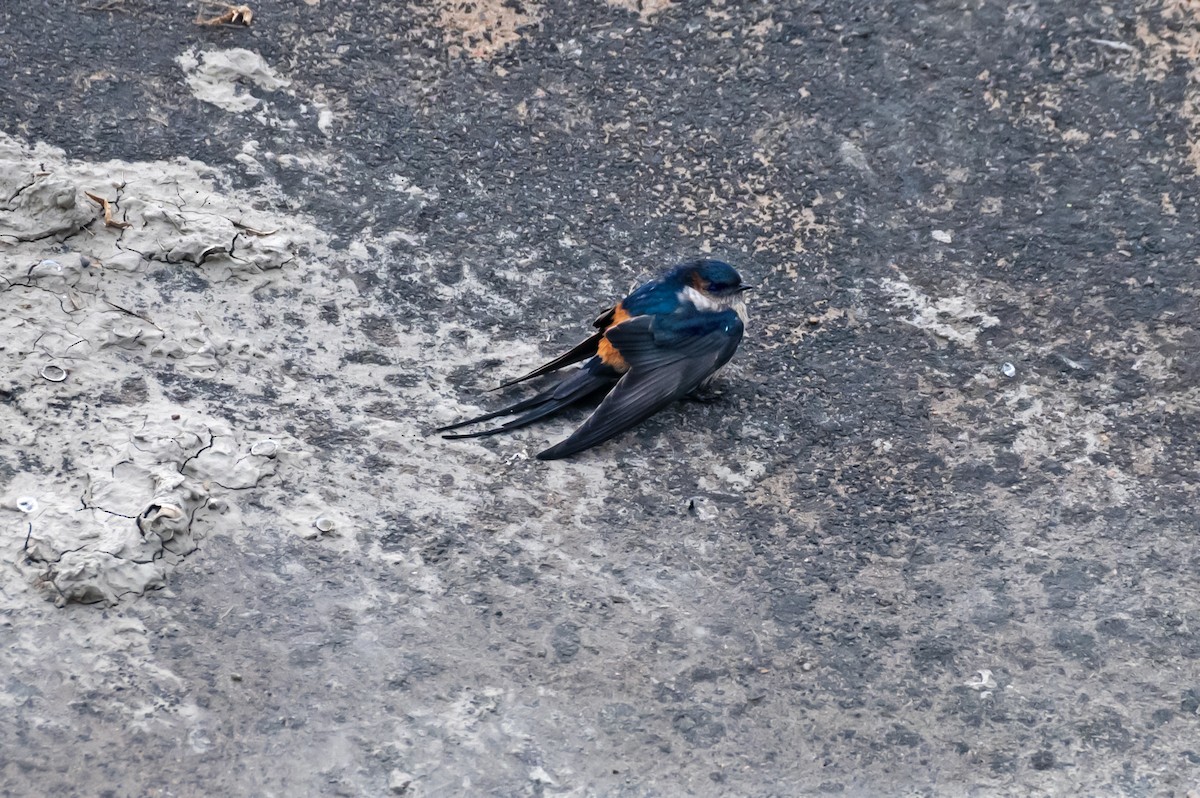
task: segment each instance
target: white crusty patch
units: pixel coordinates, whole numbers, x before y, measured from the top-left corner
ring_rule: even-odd
[[[266,91],[276,91],[290,85],[290,80],[279,76],[260,54],[241,48],[196,52],[194,48],[186,51],[175,59],[184,72],[189,87],[196,98],[233,113],[243,113],[254,109],[262,101],[246,90],[247,81]]]
[[[887,278],[880,282],[881,287],[891,297],[893,306],[911,310],[911,316],[900,320],[906,324],[927,331],[942,338],[962,344],[973,345],[980,332],[1000,324],[999,318],[984,311],[967,295],[941,297],[932,296],[911,283],[907,275],[897,270],[900,279]]]

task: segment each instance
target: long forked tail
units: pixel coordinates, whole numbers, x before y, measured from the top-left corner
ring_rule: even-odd
[[[597,354],[599,343],[603,335],[602,331],[594,334],[574,347],[566,353],[528,373],[503,383],[488,392],[494,392],[518,383],[540,376],[584,360]]]
[[[446,439],[458,439],[484,437],[517,429],[554,414],[598,391],[610,389],[616,379],[606,375],[597,375],[586,369],[580,369],[574,376],[543,392],[508,407],[460,422],[438,428],[438,432],[445,432],[500,417],[523,413],[498,427],[477,432],[445,434]]]

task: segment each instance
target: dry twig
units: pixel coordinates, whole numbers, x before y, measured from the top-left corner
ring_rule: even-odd
[[[253,12],[249,5],[233,5],[217,0],[205,0],[201,5],[195,23],[202,26],[215,26],[231,24],[239,24],[248,27],[253,23]],[[205,16],[206,12],[209,16]]]
[[[109,200],[96,194],[89,192],[85,192],[86,196],[100,205],[103,210],[104,220],[105,226],[120,229],[125,229],[131,227],[130,223],[113,219],[113,207]]]
[[[262,231],[249,226],[241,222],[233,220],[230,220],[234,226],[252,235],[261,237],[268,236],[275,234],[279,230]]]

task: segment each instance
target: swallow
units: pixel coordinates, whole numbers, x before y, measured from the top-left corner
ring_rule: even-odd
[[[542,461],[569,457],[618,435],[706,383],[729,361],[740,343],[747,317],[744,294],[750,288],[733,267],[719,260],[693,260],[674,267],[646,283],[600,314],[593,323],[596,332],[559,357],[498,387],[496,391],[583,361],[583,365],[557,384],[525,400],[473,418],[438,428],[442,433],[505,416],[518,416],[494,428],[473,432],[445,434],[446,439],[483,437],[514,430],[551,416],[595,394],[605,393],[602,401],[580,427],[566,439],[536,455]]]

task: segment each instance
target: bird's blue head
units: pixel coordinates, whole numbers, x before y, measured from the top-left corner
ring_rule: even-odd
[[[622,302],[625,310],[633,315],[648,313],[670,313],[684,303],[699,310],[714,311],[733,309],[745,320],[745,308],[742,293],[751,287],[742,283],[741,276],[732,266],[721,261],[704,259],[685,262],[675,266],[659,277],[640,286]]]
[[[691,287],[704,294],[716,297],[729,297],[750,289],[742,283],[742,279],[738,271],[725,262],[717,260],[697,260],[677,266],[677,271],[682,271],[683,284]]]
[[[743,283],[740,274],[730,264],[717,260],[704,259],[686,262],[675,267],[664,276],[661,285],[675,294],[676,301],[685,302],[701,311],[721,311],[732,308],[745,323],[746,311],[742,293],[751,288]]]

